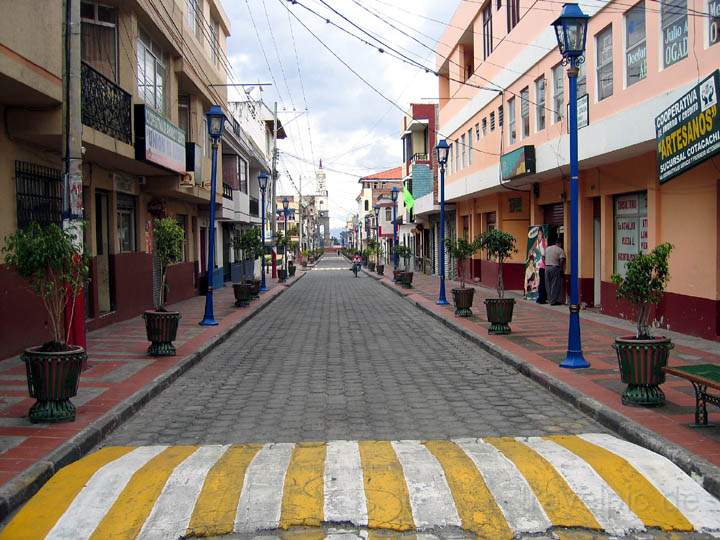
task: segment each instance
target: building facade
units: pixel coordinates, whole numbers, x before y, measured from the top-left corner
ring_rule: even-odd
[[[580,175],[579,256],[581,301],[611,315],[630,316],[629,307],[618,303],[610,276],[623,272],[628,259],[665,241],[674,244],[669,289],[655,315],[662,326],[716,340],[720,332],[720,226],[718,208],[720,198],[719,159],[710,157],[718,148],[711,134],[705,158],[668,181],[660,182],[662,155],[656,118],[687,92],[713,75],[719,65],[718,6],[715,0],[660,1],[656,2],[599,2],[581,7],[590,15],[586,54],[578,78],[578,104]],[[513,2],[461,3],[440,41],[451,46],[438,49],[439,89],[439,128],[451,144],[445,199],[456,206],[455,225],[458,235],[472,238],[494,226],[512,233],[518,240],[519,251],[506,266],[505,285],[522,290],[525,266],[525,249],[529,225],[547,225],[551,236],[566,237],[569,229],[568,82],[551,24],[561,9],[538,9]],[[476,256],[473,266],[474,277],[491,286],[497,272],[496,264]],[[710,127],[718,106],[706,100],[702,104]],[[693,131],[676,139],[679,146],[692,141]]]

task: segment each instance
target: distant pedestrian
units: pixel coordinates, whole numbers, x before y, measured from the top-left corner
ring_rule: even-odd
[[[562,243],[560,238],[556,238],[555,243],[545,250],[545,275],[547,298],[551,305],[560,305],[564,304],[564,298],[562,297],[563,289],[562,283],[564,271],[564,266],[566,258],[565,253],[562,248]]]

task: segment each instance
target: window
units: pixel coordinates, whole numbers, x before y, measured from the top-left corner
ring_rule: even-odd
[[[208,137],[201,134],[200,138],[202,142],[203,156],[206,157],[210,157],[208,142]],[[201,122],[202,122],[202,133],[207,134],[208,130],[207,122],[207,118],[203,115]]]
[[[502,106],[500,106],[497,111],[498,119],[498,125],[499,127],[503,127],[504,119],[504,111]]]
[[[369,202],[366,198],[366,200],[364,200],[364,209],[366,212],[369,211]]]
[[[508,33],[517,25],[520,19],[519,11],[520,11],[520,0],[508,0],[507,7],[507,29]]]
[[[530,124],[529,111],[530,107],[529,100],[529,89],[530,88],[526,87],[521,90],[520,96],[521,102],[521,118],[522,138],[527,138],[530,134]]]
[[[463,71],[464,81],[466,81],[470,79],[474,73],[474,50],[472,45],[464,45],[463,48],[463,61],[464,67]]]
[[[709,14],[708,21],[708,45],[711,46],[720,42],[720,0],[709,0],[707,5],[708,9],[707,10]]]
[[[495,129],[495,114],[496,113],[492,112],[490,114],[490,131],[494,131]]]
[[[196,36],[199,40],[202,40],[203,32],[204,19],[203,10],[203,4],[202,0],[195,0],[195,24],[194,28]]]
[[[392,212],[390,208],[389,207],[385,209],[386,216],[385,217],[387,222],[392,222]]]
[[[502,5],[502,0],[496,0],[496,8],[497,10],[501,9]]]
[[[600,101],[613,95],[613,70],[612,47],[612,27],[608,26],[607,28],[596,35],[597,77],[597,99]]]
[[[240,191],[247,194],[248,192],[248,163],[244,159],[239,157],[238,160],[238,171]]]
[[[137,75],[138,91],[140,98],[144,100],[146,104],[152,107],[161,113],[165,113],[165,96],[166,72],[162,53],[159,47],[155,44],[141,31],[138,43],[137,54],[138,68]]]
[[[483,136],[485,136],[487,132],[487,118],[483,118],[482,121],[482,130]]]
[[[81,59],[109,79],[113,81],[117,81],[117,18],[115,9],[88,2],[81,2]]]
[[[492,15],[489,1],[482,11],[483,29],[483,50],[484,54],[483,59],[487,59],[490,55],[493,49],[492,22]]]
[[[481,124],[477,123],[475,125],[475,130],[476,142],[479,142],[480,138],[480,125]]]
[[[120,252],[132,252],[136,251],[136,199],[134,196],[122,193],[117,193],[117,233]]]
[[[517,139],[516,124],[516,115],[515,98],[510,98],[507,105],[509,117],[509,144],[511,145],[515,143]]]
[[[60,225],[62,221],[63,187],[62,174],[59,169],[46,167],[27,162],[15,161],[15,170],[17,215],[17,229],[22,229],[35,222],[41,225],[48,225],[52,223]]]
[[[625,16],[625,26],[626,34],[625,45],[626,49],[625,53],[626,65],[626,85],[629,86],[643,79],[647,76],[647,62],[646,57],[647,53],[646,42],[645,9],[644,1],[639,3],[628,11]]]
[[[472,136],[472,129],[469,129],[467,135],[468,151],[467,149],[468,165],[472,165],[472,154],[473,144],[472,146],[473,141]]]
[[[688,31],[687,0],[661,0],[661,12],[663,63],[664,69],[687,57],[688,51]]]
[[[553,107],[554,111],[553,115],[555,123],[560,122],[562,120],[564,113],[564,77],[562,64],[559,64],[553,68]]]
[[[185,140],[187,141],[191,140],[190,129],[190,115],[189,96],[185,95],[179,95],[178,98],[178,122],[179,126],[185,133]]]
[[[466,163],[466,156],[467,152],[466,137],[464,133],[461,137],[462,152],[461,167],[465,169]]]
[[[211,55],[213,62],[216,66],[219,64],[220,49],[219,38],[218,40],[219,32],[219,25],[215,20],[211,20],[209,26],[211,42],[210,45],[211,51]]]
[[[647,192],[618,195],[614,197],[614,223],[615,227],[614,248],[614,272],[624,277],[626,270],[626,265],[640,252],[646,252],[648,248]]]
[[[455,162],[455,170],[456,172],[460,170],[461,170],[460,163],[460,154],[462,150],[461,151],[459,140],[455,140],[456,153],[455,154],[456,161]],[[464,155],[463,158],[464,160]]]
[[[546,94],[545,87],[545,77],[541,76],[540,78],[536,79],[535,83],[536,97],[536,130],[540,131],[545,129],[545,105],[546,101],[545,94]]]

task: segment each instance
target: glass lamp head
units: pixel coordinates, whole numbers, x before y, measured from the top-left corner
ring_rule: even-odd
[[[222,136],[226,117],[221,108],[217,105],[212,105],[206,114],[208,127],[208,134],[215,142]]]
[[[391,199],[394,203],[397,201],[398,195],[398,188],[395,186],[394,185],[391,191]]]
[[[259,173],[257,178],[260,189],[264,192],[266,190],[268,181],[268,174],[263,171]]]
[[[449,149],[449,145],[445,139],[441,139],[436,146],[437,161],[440,165],[445,166],[447,162],[448,155]]]
[[[577,3],[564,3],[561,14],[553,23],[560,53],[566,59],[577,58],[584,55],[586,43],[587,27],[589,16],[583,13]]]

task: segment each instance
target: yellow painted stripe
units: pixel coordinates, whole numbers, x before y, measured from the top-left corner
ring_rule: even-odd
[[[414,528],[414,524],[407,486],[405,482],[403,471],[390,442],[384,441],[361,441],[359,445],[368,513],[368,528],[380,528],[398,531],[406,531]]]
[[[173,470],[197,449],[193,446],[177,446],[168,448],[149,461],[134,474],[113,505],[103,518],[91,537],[94,540],[136,538]]]
[[[326,452],[326,443],[298,443],[294,448],[285,478],[284,489],[279,526],[282,530],[295,526],[320,526],[324,518],[324,467]]]
[[[21,509],[7,526],[0,533],[0,539],[27,539],[44,538],[64,513],[77,495],[98,469],[132,451],[133,447],[107,447],[63,468],[54,475],[32,499]]]
[[[186,536],[196,536],[200,537],[225,535],[233,532],[237,508],[247,469],[262,445],[243,445],[231,447],[218,461],[208,473],[199,496],[192,515]]]
[[[628,506],[643,522],[647,527],[656,527],[664,530],[691,531],[693,527],[680,511],[657,490],[650,482],[624,459],[613,453],[576,436],[551,436],[547,438],[563,446],[577,455],[591,465],[595,470],[613,489]]]
[[[577,527],[597,530],[602,528],[593,515],[587,507],[550,463],[526,445],[512,438],[491,438],[483,439],[494,446],[513,462],[530,486],[554,526]]]
[[[423,443],[441,464],[454,499],[456,508],[462,521],[463,528],[477,534],[480,538],[509,539],[513,536],[505,518],[479,472],[470,458],[455,444],[449,441],[436,440]]]

